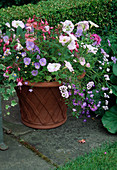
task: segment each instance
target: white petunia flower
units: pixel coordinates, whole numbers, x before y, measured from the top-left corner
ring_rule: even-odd
[[[16,21],[15,19],[13,22],[12,20],[12,25],[14,28],[18,28],[19,25],[22,29],[25,27],[25,26],[23,22],[18,20]]]
[[[94,82],[92,81],[87,84],[87,89],[89,90],[94,86]]]
[[[73,31],[74,27],[73,23],[69,20],[64,21],[66,22],[60,22],[64,25],[63,26],[62,28],[63,32],[70,33]]]
[[[110,80],[109,75],[104,75],[106,81],[107,79],[107,81]]]
[[[65,59],[64,63],[65,61],[65,65],[69,70],[71,72],[75,71],[74,70],[71,64],[69,63],[71,62],[67,62]]]
[[[57,63],[49,63],[47,66],[48,71],[50,72],[54,72],[59,70],[61,66],[61,64]]]
[[[7,22],[5,25],[10,28],[10,24]]]
[[[91,27],[95,26],[93,27],[100,27],[98,25],[91,21],[87,21],[91,24]]]

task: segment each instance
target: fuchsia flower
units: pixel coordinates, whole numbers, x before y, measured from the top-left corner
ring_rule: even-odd
[[[92,38],[95,42],[94,41],[93,45],[100,45],[101,39],[97,34],[92,34],[90,38],[91,40]]]
[[[17,86],[22,86],[23,84],[22,85],[23,78],[21,77],[22,78],[17,78],[17,82],[18,82]]]

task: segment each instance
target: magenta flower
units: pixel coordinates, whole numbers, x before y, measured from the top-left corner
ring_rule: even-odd
[[[94,41],[93,45],[100,45],[101,39],[97,34],[92,34],[90,38],[91,40],[92,38],[95,42]]]
[[[96,105],[93,105],[92,108],[89,104],[89,106],[92,111],[96,111],[98,109]]]
[[[38,72],[38,70],[34,70],[31,72],[33,76],[37,76]]]
[[[24,59],[24,63],[25,65],[29,65],[31,61],[31,59],[27,57],[25,58]]]
[[[28,41],[26,43],[26,48],[31,51],[34,49],[34,42]]]
[[[39,61],[39,62],[41,66],[45,66],[46,64],[46,59],[45,58],[41,58]]]
[[[40,63],[36,62],[37,63],[34,63],[35,68],[38,69],[40,68]]]

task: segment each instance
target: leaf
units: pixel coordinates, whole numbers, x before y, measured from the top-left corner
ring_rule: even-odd
[[[6,105],[5,108],[8,109],[9,107],[9,105]]]
[[[17,105],[16,101],[14,100],[11,101],[11,106],[13,106]]]
[[[114,95],[117,96],[117,85],[112,85],[111,88]]]
[[[117,105],[116,105],[112,107],[111,108],[111,109],[105,113],[103,117],[102,118],[102,122],[104,127],[108,129],[107,130],[111,133],[113,133],[113,134],[117,132]]]
[[[4,65],[2,64],[0,64],[0,69],[2,69],[3,71]]]
[[[48,81],[52,80],[52,77],[50,76],[46,76],[46,80]]]
[[[117,75],[117,63],[115,64],[113,64],[113,72],[116,77]]]
[[[117,76],[113,75],[111,75],[110,80],[113,84],[117,84]]]

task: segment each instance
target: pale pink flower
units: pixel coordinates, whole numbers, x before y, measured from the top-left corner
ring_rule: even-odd
[[[90,63],[86,63],[86,67],[90,68]]]
[[[65,61],[65,65],[69,70],[71,72],[75,71],[74,70],[71,64],[69,63],[71,62],[67,62],[65,59],[64,63]]]
[[[85,63],[85,58],[84,57],[80,57],[79,60],[80,64],[83,66],[84,66],[86,62]]]
[[[61,35],[59,37],[59,42],[63,44],[61,45],[63,45],[68,42],[70,41],[70,37],[69,36],[65,36]]]
[[[73,41],[72,40],[68,46],[67,46],[69,50],[73,50],[76,49],[76,44],[74,40]]]
[[[87,89],[89,90],[94,86],[94,82],[92,81],[87,84]]]

